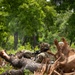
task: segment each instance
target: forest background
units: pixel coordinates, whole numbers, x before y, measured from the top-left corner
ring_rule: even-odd
[[[71,46],[75,48],[75,0],[0,0],[0,50],[3,49],[7,50],[9,53],[13,53],[19,50],[27,49],[33,51],[37,50],[38,49],[38,45],[42,42],[46,42],[50,44],[52,47],[54,44],[54,39],[56,39],[60,40],[62,38],[60,37],[65,37],[68,41],[70,45]],[[0,68],[0,72],[2,72],[5,70],[2,68]],[[6,69],[8,68],[8,65],[5,66],[7,66]]]
[[[69,42],[70,46],[71,45],[75,43],[75,0],[0,0],[0,47],[7,50],[13,50],[13,49],[15,50],[27,47],[27,45],[31,47],[31,49],[34,49],[38,44],[39,46],[40,42],[46,42],[52,45],[53,45],[54,38],[55,39],[61,40],[60,39],[61,37],[65,37]]]

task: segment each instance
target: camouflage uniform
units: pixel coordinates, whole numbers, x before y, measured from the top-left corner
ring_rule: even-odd
[[[36,56],[36,60],[35,61],[40,63],[44,60],[42,59],[48,58],[52,61],[54,61],[54,57],[51,53],[50,55],[51,52],[50,49],[50,45],[47,43],[41,43],[40,46],[40,51],[41,53]]]

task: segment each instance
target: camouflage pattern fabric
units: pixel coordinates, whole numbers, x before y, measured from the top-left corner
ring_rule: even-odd
[[[36,60],[35,61],[39,63],[40,63],[44,60],[42,59],[49,58],[51,62],[50,62],[51,64],[54,60],[55,62],[55,57],[47,52],[43,52],[41,53],[36,56]]]

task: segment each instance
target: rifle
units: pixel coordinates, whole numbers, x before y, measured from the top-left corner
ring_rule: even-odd
[[[31,54],[34,54],[35,56],[41,53],[41,51],[39,50],[36,51]]]

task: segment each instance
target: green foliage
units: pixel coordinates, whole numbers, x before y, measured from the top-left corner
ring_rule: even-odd
[[[1,22],[0,23],[0,45],[3,46],[3,44],[7,42],[7,38],[9,34],[8,35],[8,30],[6,26]]]
[[[38,46],[35,46],[34,50],[39,50]]]
[[[59,35],[59,36],[64,37],[65,34],[65,38],[66,36],[69,40],[69,36],[68,38],[70,31],[71,33],[71,27],[68,27],[72,25],[69,25],[69,21],[68,21],[73,13],[73,12],[70,11],[72,10],[69,10],[64,13],[58,14],[57,17],[58,17],[56,21],[55,22],[57,31]],[[71,36],[71,38],[72,38],[72,37]]]
[[[14,43],[14,37],[13,37],[16,31],[18,34],[18,38],[19,40],[17,45],[20,50],[25,48],[26,49],[30,49],[31,51],[31,47],[28,45],[31,44],[31,46],[38,44],[39,42],[43,42],[43,41],[47,42],[51,44],[53,44],[54,39],[56,38],[60,39],[60,37],[64,36],[66,37],[73,42],[75,41],[75,33],[74,35],[75,29],[75,25],[74,27],[75,21],[74,23],[75,19],[74,17],[75,15],[75,9],[74,4],[75,6],[75,1],[73,0],[72,1],[66,0],[68,1],[63,0],[59,1],[57,0],[55,1],[51,0],[48,2],[45,0],[16,0],[18,1],[13,0],[9,1],[11,0],[0,0],[0,46],[6,49],[13,49]],[[23,38],[26,37],[27,37],[25,42],[25,46],[22,46],[22,42],[24,41]],[[35,35],[36,43],[35,42],[34,37]]]
[[[43,19],[45,15],[44,15],[44,12],[41,9],[40,5],[35,0],[31,0],[31,1],[26,1],[26,3],[23,3],[23,5],[20,6],[20,11],[22,11],[22,12],[20,12],[19,17],[20,18],[20,23],[21,25],[20,25],[20,28],[22,28],[22,30],[26,31],[26,32],[24,32],[24,35],[28,35],[29,36],[33,34],[37,31],[38,28],[40,28],[43,23]],[[22,11],[23,10],[23,11]],[[28,34],[27,34],[28,33]]]
[[[75,49],[75,43],[72,43],[71,47]]]
[[[24,45],[26,46],[20,46],[22,45],[18,46],[18,47],[17,51],[26,50],[33,51],[30,43],[29,42]],[[37,47],[36,46],[36,48],[37,48]]]
[[[20,51],[25,49],[25,47],[24,46],[20,46],[20,48],[19,46],[17,50],[21,50]]]
[[[18,50],[16,50],[16,51],[11,49],[6,52],[9,54],[14,54],[18,52]]]
[[[39,49],[37,45],[38,44],[41,42],[46,42],[50,44],[51,44],[51,51],[54,53],[56,53],[56,49],[54,45],[54,39],[56,39],[60,40],[62,38],[60,37],[65,37],[70,43],[72,48],[75,48],[75,1],[73,0],[51,0],[48,2],[45,0],[0,0],[0,50],[4,49],[8,50],[7,53],[10,54],[14,54],[18,51],[23,50],[28,50],[33,51],[32,48],[34,48],[34,50],[38,50]],[[18,47],[16,51],[12,48],[14,48],[14,33],[17,32],[18,32],[18,43],[17,45]],[[11,68],[11,69],[13,68],[8,66],[10,65],[6,65],[5,67],[0,68],[0,73],[5,72],[6,70]],[[26,70],[25,71],[25,75],[29,73],[31,75],[32,73]],[[24,45],[21,44],[24,42]],[[35,44],[35,48],[33,47]],[[22,39],[25,38],[24,40]]]
[[[53,44],[50,48],[51,52],[55,54],[57,51],[57,49]]]
[[[0,50],[3,50],[2,46],[1,48],[0,46]]]
[[[31,46],[29,42],[25,45],[25,49],[30,50],[31,50]]]
[[[13,49],[14,37],[12,35],[7,38],[9,39],[6,44],[6,49],[9,49],[7,50],[12,49]]]
[[[45,24],[48,25],[48,29],[50,26],[51,24],[51,26],[54,25],[54,19],[56,16],[56,12],[52,6],[47,6],[49,5],[45,6],[44,11],[46,15],[45,20]]]
[[[4,72],[4,69],[2,68],[0,68],[0,74]]]
[[[24,74],[27,75],[33,75],[33,73],[28,70],[24,70]]]
[[[1,74],[6,71],[9,70],[10,70],[14,67],[10,66],[10,64],[6,64],[5,66],[1,67],[0,68],[0,74]]]

